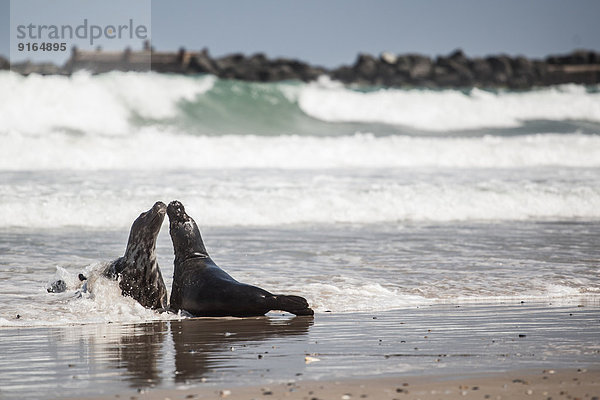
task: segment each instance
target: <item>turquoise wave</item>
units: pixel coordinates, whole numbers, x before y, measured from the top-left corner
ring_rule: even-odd
[[[462,113],[465,120],[473,119],[473,114],[480,112],[480,103],[496,101],[487,108],[498,107],[501,115],[504,104],[519,99],[524,107],[535,107],[535,92],[488,91],[476,93],[472,91],[415,89],[411,90],[390,90],[383,88],[331,88],[292,82],[282,83],[256,83],[216,79],[211,89],[191,99],[180,100],[177,104],[178,113],[170,118],[156,119],[134,115],[136,123],[143,126],[156,125],[195,135],[247,135],[276,136],[280,135],[323,136],[352,135],[358,132],[370,133],[376,136],[397,135],[424,136],[474,136],[497,135],[502,136],[525,135],[540,133],[573,133],[600,134],[600,98],[597,88],[584,88],[581,97],[591,109],[589,117],[571,118],[551,115],[553,111],[534,113],[531,118],[518,119],[515,123],[502,126],[502,122],[481,120],[472,127],[458,123],[458,127],[449,121],[447,129],[443,129],[444,117],[440,118],[439,113]],[[388,107],[390,118],[382,117],[380,122],[374,116],[371,121],[353,121],[353,111],[360,114],[360,103],[355,111],[351,105],[344,105],[351,96],[371,96],[363,101],[368,107],[378,108],[377,102],[384,96],[390,96],[396,103],[384,103],[381,107]],[[405,124],[400,117],[397,123],[392,114],[403,114],[403,108],[427,96],[431,104],[424,104],[422,108],[439,119],[442,129],[436,127],[428,128],[428,121],[411,124],[410,117]],[[322,100],[340,104],[328,107],[342,109],[341,116],[320,118],[319,112],[312,113],[310,108],[319,108],[319,95],[328,96]],[[452,103],[450,96],[458,96],[472,103],[448,110]],[[313,104],[303,108],[301,102],[305,91],[314,90]],[[532,100],[524,100],[519,97],[530,94]],[[476,97],[489,96],[492,100],[480,100]],[[461,119],[461,115],[453,115],[453,119]],[[546,97],[550,98],[555,93],[549,93]],[[495,110],[486,110],[490,115]],[[360,120],[364,114],[355,117]]]
[[[133,110],[131,119],[139,126],[154,125],[196,135],[216,136],[221,135],[251,135],[270,136],[288,135],[311,136],[331,136],[352,135],[358,132],[368,132],[378,135],[407,134],[412,131],[407,128],[388,124],[349,122],[327,122],[307,115],[300,107],[294,96],[305,84],[292,82],[279,84],[267,83],[255,83],[217,79],[210,90],[197,96],[192,100],[180,100],[177,105],[178,113],[174,116],[167,118],[149,118],[140,115]]]

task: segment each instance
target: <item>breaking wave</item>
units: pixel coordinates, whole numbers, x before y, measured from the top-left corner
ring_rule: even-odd
[[[385,89],[358,90],[325,80],[309,84],[295,83],[273,83],[267,84],[222,80],[212,76],[186,76],[150,73],[116,72],[99,75],[78,73],[70,77],[32,75],[25,77],[9,72],[0,72],[0,92],[12,94],[0,99],[0,133],[13,133],[39,136],[54,132],[101,135],[130,135],[147,126],[188,134],[203,135],[251,134],[256,135],[347,135],[360,131],[381,134],[407,133],[414,134],[478,130],[477,134],[487,134],[492,129],[513,129],[521,127],[528,134],[526,126],[534,122],[546,126],[559,123],[557,128],[598,133],[600,125],[600,92],[599,88],[570,85],[532,90],[528,92],[471,90]]]

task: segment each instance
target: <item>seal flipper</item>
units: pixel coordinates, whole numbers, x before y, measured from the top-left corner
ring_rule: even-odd
[[[268,303],[269,307],[273,310],[280,310],[288,312],[297,315],[314,315],[314,311],[309,307],[308,303],[305,298],[299,296],[289,295],[275,295],[268,299]]]
[[[125,262],[124,257],[120,257],[108,265],[102,274],[106,277],[113,280],[117,280],[118,277],[122,272],[126,266]]]

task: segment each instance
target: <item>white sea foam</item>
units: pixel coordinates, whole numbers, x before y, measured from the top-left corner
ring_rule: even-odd
[[[77,73],[70,77],[32,75],[25,77],[9,72],[1,72],[0,77],[0,92],[12,95],[0,97],[0,131],[9,131],[27,135],[44,136],[55,130],[99,135],[129,135],[133,129],[132,120],[136,116],[152,119],[170,118],[176,115],[178,102],[185,100],[189,101],[212,88],[215,78],[210,76],[198,78],[150,73],[126,73],[116,72],[95,76],[85,72]]]
[[[79,271],[72,271],[58,266],[55,276],[50,281],[61,279],[67,284],[67,290],[62,293],[46,293],[46,287],[29,288],[29,300],[16,304],[7,304],[3,313],[7,318],[0,318],[0,327],[41,326],[62,326],[72,324],[91,324],[111,322],[144,322],[153,320],[176,319],[177,315],[165,313],[161,314],[153,310],[147,309],[130,297],[122,296],[117,281],[110,280],[99,275],[99,271],[103,268],[105,264],[93,264]],[[77,276],[79,272],[83,272],[89,280],[86,290],[82,290],[82,286]],[[20,318],[13,318],[17,313]],[[21,293],[24,288],[20,287]]]
[[[600,92],[587,92],[585,88],[577,85],[568,85],[524,92],[490,92],[478,89],[474,89],[467,93],[456,90],[442,90],[438,91],[418,89],[409,90],[385,89],[368,92],[361,92],[341,87],[313,83],[303,88],[298,95],[298,104],[305,113],[315,118],[330,122],[363,122],[397,124],[430,131],[464,130],[490,127],[507,128],[520,126],[526,120],[547,120],[552,121],[573,120],[600,121]]]
[[[595,167],[600,165],[600,136],[575,134],[567,135],[550,134],[509,137],[449,138],[428,138],[397,136],[375,137],[369,134],[338,137],[314,137],[284,136],[270,137],[246,135],[242,136],[195,136],[161,132],[154,128],[147,128],[135,134],[117,137],[87,135],[75,136],[64,133],[53,133],[38,137],[25,136],[15,132],[0,134],[3,145],[0,149],[0,170],[7,171],[68,169],[73,170],[98,170],[129,169],[152,170],[256,168],[301,169],[425,167],[491,168],[518,168],[536,166]]]
[[[421,296],[404,293],[398,289],[387,288],[378,283],[347,283],[342,284],[326,283],[312,283],[307,285],[303,285],[297,293],[301,293],[308,298],[311,305],[316,312],[365,312],[391,310],[424,305],[433,304],[432,299],[428,299]]]
[[[453,290],[443,287],[438,287],[436,296],[425,296],[417,294],[414,288],[396,286],[391,288],[388,284],[373,282],[360,282],[356,279],[344,278],[342,282],[312,283],[298,285],[295,289],[307,298],[316,312],[373,312],[424,306],[435,304],[501,303],[537,302],[551,302],[556,305],[563,304],[592,304],[597,305],[600,300],[600,293],[597,289],[591,292],[585,292],[578,288],[555,284],[540,283],[530,290],[523,290],[522,286],[514,283],[512,288],[506,288],[498,295],[478,293],[464,294],[459,287]]]
[[[215,172],[200,175],[192,173],[157,174],[153,177],[129,175],[101,176],[98,183],[73,181],[30,182],[26,179],[3,184],[0,212],[0,227],[43,227],[47,228],[75,226],[86,227],[128,227],[140,211],[140,205],[148,205],[157,200],[169,201],[177,198],[189,207],[202,212],[202,225],[223,226],[271,226],[306,223],[371,223],[405,221],[492,221],[583,218],[600,219],[600,188],[593,170],[560,170],[560,182],[548,181],[549,170],[531,172],[531,176],[516,180],[510,176],[462,180],[460,171],[440,177],[433,173],[425,173],[418,179],[409,180],[411,172],[401,170],[387,178],[377,177],[377,171],[360,177],[324,172],[317,174],[305,173],[290,175],[274,172],[233,179]]]
[[[517,284],[513,289],[513,293],[507,293],[507,288],[500,295],[462,295],[460,290],[450,291],[440,288],[438,296],[434,297],[415,294],[415,289],[388,286],[390,285],[349,278],[345,278],[334,282],[297,282],[293,284],[286,282],[278,282],[279,289],[289,293],[295,293],[305,296],[316,313],[378,312],[440,304],[464,304],[477,303],[482,304],[532,302],[550,302],[555,305],[575,305],[582,304],[597,305],[600,300],[600,292],[584,293],[580,289],[554,284],[540,285],[533,290],[524,291]],[[117,283],[100,277],[94,285],[93,292],[81,294],[71,289],[61,294],[37,294],[37,301],[18,305],[19,319],[12,318],[6,313],[0,320],[0,327],[49,326],[62,326],[72,324],[104,324],[108,322],[145,322],[153,320],[170,320],[182,317],[168,312],[161,314],[143,307],[131,298],[122,296]],[[56,276],[65,278],[64,271]],[[70,277],[76,279],[76,275],[72,272]]]

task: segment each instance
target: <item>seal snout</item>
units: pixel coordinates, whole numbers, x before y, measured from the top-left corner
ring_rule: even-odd
[[[167,205],[161,201],[157,201],[154,205],[153,207],[153,211],[159,214],[164,216],[166,214],[167,210]]]
[[[186,217],[185,209],[182,203],[176,200],[170,202],[167,208],[167,213],[169,217],[170,220],[173,220],[182,219]]]

